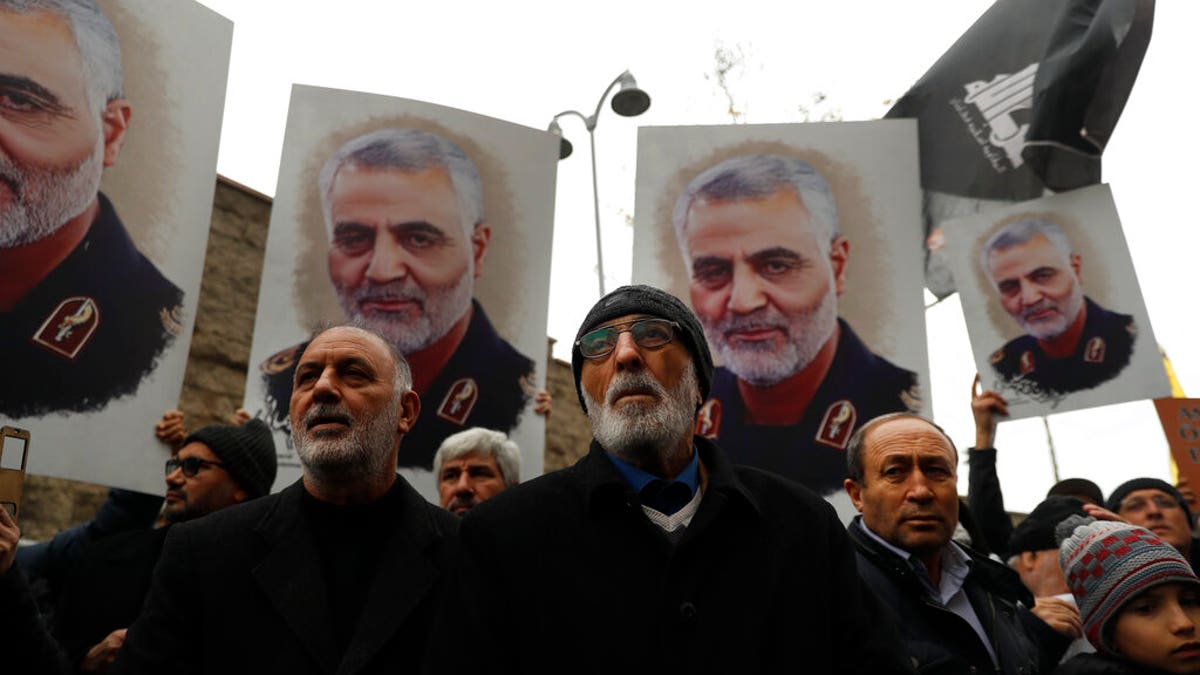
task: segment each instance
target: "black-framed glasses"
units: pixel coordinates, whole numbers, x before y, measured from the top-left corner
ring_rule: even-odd
[[[666,319],[656,318],[644,318],[601,327],[587,333],[575,342],[582,356],[589,358],[599,358],[607,355],[615,349],[621,333],[628,332],[639,347],[652,349],[664,346],[672,341],[675,329],[679,328],[678,323]]]
[[[195,477],[201,468],[213,466],[220,467],[224,467],[224,463],[210,461],[195,457],[180,458],[174,457],[167,460],[165,464],[165,475],[169,475],[177,469],[182,469],[184,477]]]

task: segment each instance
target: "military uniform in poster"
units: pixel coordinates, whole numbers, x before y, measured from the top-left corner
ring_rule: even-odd
[[[399,467],[431,468],[433,457],[441,443],[448,435],[477,426],[508,433],[515,427],[530,397],[534,363],[500,336],[477,301],[473,301],[473,314],[463,340],[427,390],[420,393],[422,406],[416,423],[400,445]],[[289,434],[288,411],[296,365],[308,343],[306,341],[275,354],[260,366],[266,393],[266,412],[268,424]]]
[[[0,387],[0,416],[14,418],[40,416],[56,412],[88,412],[102,409],[114,398],[135,394],[143,378],[156,367],[159,356],[181,329],[183,293],[137,250],[108,199],[99,193],[99,213],[84,238],[52,272],[25,295],[9,312],[0,312],[0,351],[3,355],[5,386]],[[21,273],[17,270],[3,270],[0,274]]]
[[[710,396],[698,414],[696,433],[719,442],[733,463],[758,467],[796,481],[822,495],[841,490],[846,473],[845,449],[851,435],[862,424],[878,415],[919,409],[920,397],[916,374],[895,365],[870,351],[844,320],[839,319],[840,334],[833,362],[798,424],[773,426],[752,424],[746,421],[745,404],[741,397],[736,376],[724,366],[715,369]]]
[[[997,375],[1007,384],[1022,393],[1037,398],[1046,398],[1093,388],[1117,376],[1129,363],[1138,330],[1132,316],[1108,311],[1086,297],[1086,317],[1083,329],[1074,353],[1067,358],[1050,358],[1042,349],[1035,337],[1023,335],[1009,342],[990,356],[989,360]]]

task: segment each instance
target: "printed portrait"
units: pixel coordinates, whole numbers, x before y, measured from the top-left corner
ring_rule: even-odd
[[[424,477],[443,438],[477,425],[514,435],[530,457],[523,473],[540,473],[542,421],[529,410],[544,377],[546,304],[555,153],[549,134],[429,104],[358,93],[298,87],[294,91],[279,184],[269,232],[267,263],[254,342],[246,405],[279,432],[283,466],[299,466],[290,446],[289,406],[296,366],[312,332],[324,324],[349,321],[371,328],[386,338],[409,362],[423,409],[400,446],[399,465],[428,497],[433,483]]]
[[[696,433],[716,440],[736,462],[769,469],[805,484],[821,494],[840,493],[845,475],[845,447],[855,428],[881,413],[927,409],[924,346],[919,239],[903,237],[919,230],[919,190],[908,161],[915,161],[915,128],[908,122],[869,123],[659,128],[642,128],[639,149],[634,277],[664,286],[689,302],[702,324],[718,365],[710,395],[698,414]]]

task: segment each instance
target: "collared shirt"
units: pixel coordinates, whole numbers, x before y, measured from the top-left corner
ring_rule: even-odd
[[[605,456],[612,461],[628,485],[636,492],[640,492],[646,485],[655,480],[662,480],[662,477],[653,475],[606,452]],[[670,478],[667,482],[680,482],[686,485],[693,497],[699,486],[699,454],[693,446],[693,452],[691,460],[677,476]]]
[[[995,666],[999,666],[998,659],[991,641],[980,621],[965,592],[964,585],[970,571],[971,559],[954,541],[949,542],[943,547],[940,558],[940,577],[938,585],[934,586],[927,567],[918,559],[910,553],[891,544],[872,531],[863,520],[862,525],[863,531],[874,540],[906,561],[914,571],[921,582],[929,599],[965,620],[981,639]]]
[[[689,502],[673,514],[665,514],[647,505],[642,504],[642,510],[653,523],[668,534],[689,525],[698,508],[702,493],[700,486],[700,467],[698,450],[693,446],[692,458],[681,472],[668,482],[677,482],[686,485],[692,496]],[[605,451],[605,456],[613,463],[625,481],[634,491],[641,492],[650,482],[664,480],[622,460]]]

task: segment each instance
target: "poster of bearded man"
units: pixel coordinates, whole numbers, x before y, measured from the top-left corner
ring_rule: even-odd
[[[1001,393],[1007,399],[1010,418],[1014,419],[1169,395],[1169,386],[1109,186],[1099,185],[1027,202],[953,221],[954,232],[947,228],[947,243],[977,366],[985,387]]]
[[[328,323],[357,322],[384,335],[409,362],[422,407],[418,419],[399,446],[400,472],[427,498],[437,501],[436,482],[431,473],[433,456],[445,437],[475,426],[506,432],[522,451],[521,478],[541,474],[545,420],[531,410],[534,397],[544,385],[547,348],[546,327],[558,139],[549,133],[430,103],[350,91],[295,86],[292,95],[276,196],[273,203],[244,407],[274,428],[280,465],[277,485],[286,485],[300,476],[288,414],[296,365],[313,331]],[[350,429],[356,443],[368,429]]]
[[[232,36],[232,23],[191,0],[0,0],[0,253],[0,345],[4,366],[0,400],[0,423],[31,431],[29,472],[156,492],[162,489],[162,475],[129,469],[162,459],[162,448],[148,431],[179,398],[190,343],[214,195],[216,160]]]
[[[929,410],[920,246],[907,239],[921,230],[915,122],[908,120],[874,122],[641,128],[639,136],[633,275],[635,281],[661,286],[691,303],[719,362],[711,393],[698,414],[696,433],[718,441],[735,463],[757,466],[796,480],[850,510],[841,485],[846,474],[845,448],[855,429],[873,417],[889,412]]]

